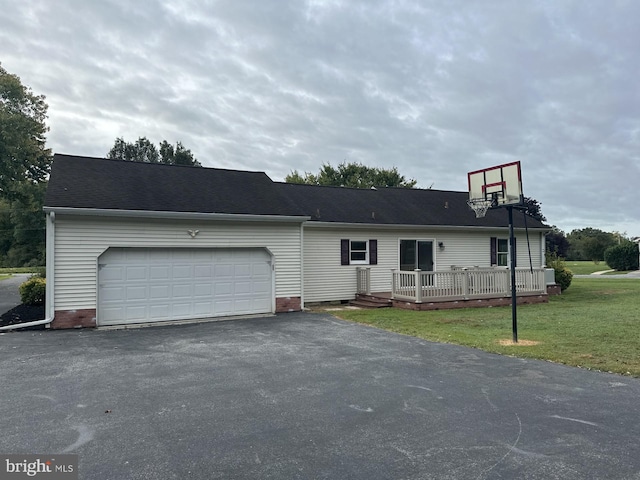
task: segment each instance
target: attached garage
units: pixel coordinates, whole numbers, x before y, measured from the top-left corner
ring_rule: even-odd
[[[270,313],[274,311],[274,280],[271,254],[264,248],[116,248],[107,249],[98,259],[98,297],[97,324],[100,326],[226,316]]]

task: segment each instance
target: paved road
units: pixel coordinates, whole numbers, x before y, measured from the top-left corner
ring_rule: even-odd
[[[0,336],[2,372],[0,411],[0,453],[78,453],[81,479],[516,479],[640,479],[640,379],[586,371],[550,363],[499,356],[463,347],[432,343],[338,320],[328,315],[294,313],[268,318],[132,330],[12,332]]]
[[[27,280],[32,274],[16,274],[9,278],[0,281],[0,316],[16,306],[21,304],[20,294],[18,289],[20,284]]]

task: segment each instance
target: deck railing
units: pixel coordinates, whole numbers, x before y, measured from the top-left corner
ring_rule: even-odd
[[[392,298],[420,303],[425,301],[446,299],[451,300],[499,297],[511,295],[511,281],[510,270],[505,267],[480,268],[476,267],[460,267],[447,271],[440,271],[436,272],[416,270],[410,271],[392,270]],[[516,293],[546,294],[546,287],[543,268],[516,268]]]

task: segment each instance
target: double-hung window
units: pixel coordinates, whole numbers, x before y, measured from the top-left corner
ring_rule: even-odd
[[[509,247],[509,240],[506,238],[501,238],[491,237],[491,257],[490,262],[492,266],[510,266],[509,256],[510,258]]]
[[[377,240],[345,239],[341,239],[341,265],[377,265]]]

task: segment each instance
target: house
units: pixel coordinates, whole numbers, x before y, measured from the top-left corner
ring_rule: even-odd
[[[54,159],[44,207],[47,221],[47,315],[53,319],[52,328],[87,327],[183,319],[218,317],[302,310],[306,303],[354,299],[359,287],[359,274],[366,272],[367,290],[385,292],[392,289],[392,269],[401,274],[452,272],[459,267],[489,268],[508,264],[508,223],[506,209],[490,210],[485,218],[477,219],[466,203],[468,192],[391,188],[359,189],[274,183],[265,173],[130,162],[56,154]],[[519,213],[514,220],[518,265],[529,266],[529,249],[533,268],[539,269],[544,264],[544,236],[548,227]],[[525,226],[529,231],[528,247]]]

